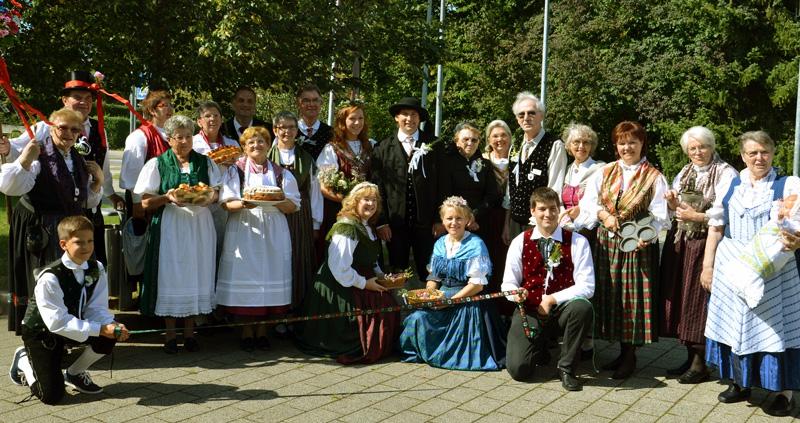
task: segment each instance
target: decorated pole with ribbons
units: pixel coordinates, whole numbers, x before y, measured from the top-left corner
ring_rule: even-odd
[[[447,298],[414,304],[407,304],[371,309],[355,309],[351,311],[307,316],[294,316],[272,319],[256,322],[223,324],[206,326],[204,328],[232,327],[259,324],[282,324],[348,317],[365,316],[409,310],[446,306],[483,301],[515,295],[526,296],[527,290],[523,288],[495,293],[481,294],[456,299]],[[531,339],[536,335],[535,330],[528,325],[524,306],[524,302],[518,302],[517,306],[522,319],[525,336]],[[165,328],[158,329],[128,330],[129,335],[165,332]],[[120,332],[119,326],[115,331],[115,335],[119,336]]]

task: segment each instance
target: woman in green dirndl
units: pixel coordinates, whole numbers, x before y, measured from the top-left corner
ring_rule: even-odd
[[[316,177],[317,170],[315,162],[311,155],[302,148],[296,148],[296,138],[298,133],[297,120],[296,116],[289,112],[279,112],[273,120],[273,128],[275,132],[277,141],[269,151],[268,158],[273,162],[290,171],[296,180],[301,196],[301,203],[297,212],[286,215],[291,237],[292,249],[292,272],[293,276],[292,293],[292,307],[296,308],[301,304],[305,293],[312,281],[316,262],[314,247],[314,241],[319,235],[319,230],[323,217],[323,199]]]
[[[655,297],[658,266],[658,238],[647,241],[640,238],[631,248],[624,248],[619,228],[625,223],[651,216],[649,224],[656,234],[669,225],[669,219],[665,194],[667,190],[666,178],[646,159],[647,137],[643,126],[637,122],[623,121],[612,130],[612,140],[618,160],[603,166],[587,183],[586,191],[578,205],[601,224],[597,231],[597,246],[594,251],[595,275],[596,279],[594,301],[596,316],[595,332],[600,338],[621,343],[621,352],[618,358],[603,366],[603,370],[614,370],[613,379],[626,379],[636,370],[635,347],[657,341],[658,332],[657,305]]]
[[[356,309],[371,309],[396,306],[395,298],[376,281],[382,274],[377,262],[382,244],[375,234],[374,224],[380,212],[380,195],[377,186],[366,181],[355,186],[343,201],[343,206],[334,225],[328,235],[328,255],[316,275],[313,285],[307,294],[300,314],[304,316],[346,312]],[[390,354],[400,331],[399,313],[394,312],[352,317],[346,317],[305,322],[296,328],[298,349],[312,355],[335,357],[342,363],[372,363]]]
[[[192,151],[193,121],[184,116],[176,115],[165,122],[165,130],[171,149],[145,163],[134,188],[134,193],[142,196],[142,206],[152,213],[146,248],[144,277],[140,293],[140,311],[145,315],[164,316],[167,329],[164,350],[168,353],[175,353],[178,349],[175,330],[176,318],[184,318],[184,348],[188,351],[195,351],[199,347],[194,337],[194,316],[211,313],[214,303],[214,288],[216,265],[215,250],[208,245],[216,245],[216,233],[211,213],[207,206],[217,201],[218,189],[222,182],[222,175],[216,164],[205,156]],[[182,184],[198,187],[201,183],[214,188],[212,194],[198,199],[199,203],[184,204],[176,193],[178,186]]]

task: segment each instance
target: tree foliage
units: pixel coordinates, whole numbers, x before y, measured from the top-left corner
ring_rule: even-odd
[[[355,87],[366,100],[374,139],[389,135],[395,126],[385,109],[399,97],[419,94],[424,80],[430,80],[429,110],[435,110],[435,64],[444,63],[443,135],[449,137],[457,122],[468,119],[481,126],[498,117],[516,128],[510,106],[517,91],[539,92],[542,50],[543,0],[449,0],[441,39],[437,22],[425,24],[427,2],[342,0],[297,0],[275,1],[221,0],[119,0],[112,2],[36,0],[25,16],[23,30],[4,54],[14,81],[27,100],[49,112],[67,69],[90,68],[105,72],[110,89],[125,92],[133,85],[161,81],[187,95],[227,101],[233,88],[242,83],[260,87],[265,118],[277,108],[290,108],[294,89],[309,80],[346,98]],[[572,120],[587,123],[596,129],[602,140],[602,158],[612,158],[607,136],[614,125],[625,118],[643,121],[651,137],[650,159],[659,162],[668,175],[674,175],[686,160],[676,140],[691,125],[708,125],[717,135],[720,155],[739,166],[736,136],[747,130],[766,129],[780,145],[776,164],[790,169],[800,37],[796,3],[778,0],[709,1],[705,0],[552,0],[546,127],[557,132]],[[361,78],[353,78],[351,66],[358,59]]]

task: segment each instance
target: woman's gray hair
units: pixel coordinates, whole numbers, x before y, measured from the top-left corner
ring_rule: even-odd
[[[535,95],[528,91],[524,91],[517,94],[516,98],[512,106],[512,112],[516,115],[519,111],[519,105],[524,101],[530,100],[534,102],[534,107],[537,112],[542,114],[546,113],[541,102]]]
[[[693,126],[683,133],[680,139],[680,144],[682,149],[685,154],[688,154],[688,144],[692,139],[698,142],[702,145],[709,147],[714,152],[716,144],[715,141],[715,137],[712,131],[703,126]]]
[[[195,125],[193,120],[185,116],[181,115],[174,115],[165,122],[164,129],[165,133],[169,139],[172,137],[178,129],[189,129],[193,134],[195,130]]]
[[[570,142],[575,138],[587,138],[590,142],[591,148],[589,154],[590,158],[594,153],[598,144],[598,136],[594,130],[587,125],[575,122],[571,122],[565,129],[562,134],[562,140],[564,143],[568,154],[572,155],[570,148]]]
[[[485,131],[485,137],[487,144],[485,150],[487,153],[493,151],[493,148],[489,142],[489,138],[492,131],[496,128],[501,128],[508,135],[509,139],[509,143],[511,143],[512,136],[512,132],[510,128],[506,122],[502,120],[498,119],[494,120],[487,125]]]
[[[748,141],[753,141],[765,147],[768,147],[773,153],[776,148],[775,144],[773,140],[767,132],[760,130],[757,131],[752,131],[746,132],[739,137],[740,145],[740,154],[744,152],[744,144]]]
[[[277,127],[280,122],[286,120],[293,120],[296,126],[298,123],[298,117],[293,113],[288,111],[281,111],[276,114],[273,119],[273,126]]]

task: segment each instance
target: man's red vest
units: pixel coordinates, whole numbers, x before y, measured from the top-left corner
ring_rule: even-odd
[[[529,291],[525,302],[526,306],[535,308],[539,306],[543,295],[555,293],[574,285],[573,274],[574,267],[571,256],[571,245],[572,233],[562,229],[561,257],[560,264],[553,269],[553,277],[545,292],[545,279],[547,275],[547,269],[544,258],[539,250],[536,240],[531,239],[532,229],[524,231],[522,255],[522,287]]]

